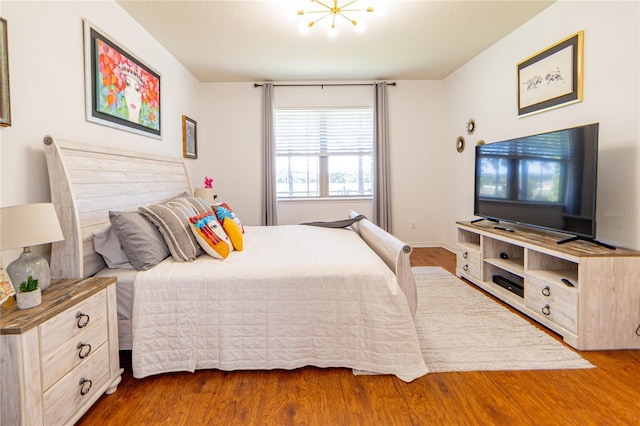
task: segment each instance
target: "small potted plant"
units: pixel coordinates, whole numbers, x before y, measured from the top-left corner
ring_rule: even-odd
[[[30,275],[27,280],[22,282],[19,287],[19,290],[16,294],[16,298],[19,309],[26,309],[37,306],[41,303],[41,290],[38,284],[38,279],[34,279]]]
[[[195,197],[202,198],[206,200],[212,204],[217,197],[217,195],[213,193],[213,178],[206,176],[204,178],[204,188],[195,188]]]

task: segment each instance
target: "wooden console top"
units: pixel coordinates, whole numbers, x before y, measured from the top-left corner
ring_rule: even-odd
[[[498,236],[502,239],[509,240],[522,243],[523,247],[533,245],[557,252],[577,257],[605,257],[609,256],[628,257],[633,257],[640,256],[640,251],[618,247],[614,250],[596,244],[588,241],[578,240],[562,244],[557,244],[557,242],[570,237],[570,235],[533,228],[515,224],[498,224],[488,221],[482,221],[474,223],[467,221],[458,221],[456,223],[482,233],[491,234]],[[497,226],[512,230],[512,232],[494,228]]]

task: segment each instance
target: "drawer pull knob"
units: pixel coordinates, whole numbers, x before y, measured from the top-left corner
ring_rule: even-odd
[[[550,296],[551,292],[550,294],[550,288],[549,286],[545,286],[542,290],[543,291],[541,291],[544,296]]]
[[[86,379],[82,377],[79,384],[81,388],[80,391],[81,395],[85,395],[90,392],[90,391],[92,387],[92,382],[90,379]]]
[[[550,306],[548,304],[544,306],[541,311],[542,311],[543,314],[547,316],[551,314]]]
[[[79,351],[78,355],[80,359],[84,359],[85,358],[91,353],[92,347],[91,345],[86,343],[80,342],[77,347]]]
[[[468,258],[468,252],[464,252],[463,254],[463,258],[466,259]]]
[[[469,268],[467,264],[466,263],[463,267],[464,272],[465,271],[468,271]]]
[[[77,323],[77,327],[79,328],[83,328],[87,326],[90,320],[90,316],[81,312],[76,313]]]

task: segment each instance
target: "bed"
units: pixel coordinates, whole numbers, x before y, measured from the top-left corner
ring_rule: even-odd
[[[133,375],[138,378],[173,371],[271,369],[292,369],[310,365],[320,367],[343,367],[374,373],[394,375],[407,382],[428,373],[421,353],[414,322],[417,303],[417,292],[409,261],[410,247],[364,218],[345,229],[298,225],[272,226],[244,226],[243,250],[232,252],[223,261],[204,254],[190,261],[179,261],[171,255],[149,269],[137,270],[107,267],[104,257],[97,253],[94,244],[95,235],[111,225],[110,212],[136,212],[140,207],[151,206],[194,193],[182,159],[102,147],[90,144],[58,140],[45,135],[44,142],[52,200],[59,217],[66,240],[52,244],[51,263],[52,276],[60,278],[100,275],[117,277],[119,349],[132,349]]]

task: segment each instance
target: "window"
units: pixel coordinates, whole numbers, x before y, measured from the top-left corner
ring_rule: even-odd
[[[278,198],[341,197],[372,197],[373,141],[373,109],[369,107],[358,108],[284,109],[275,109],[276,182]]]

